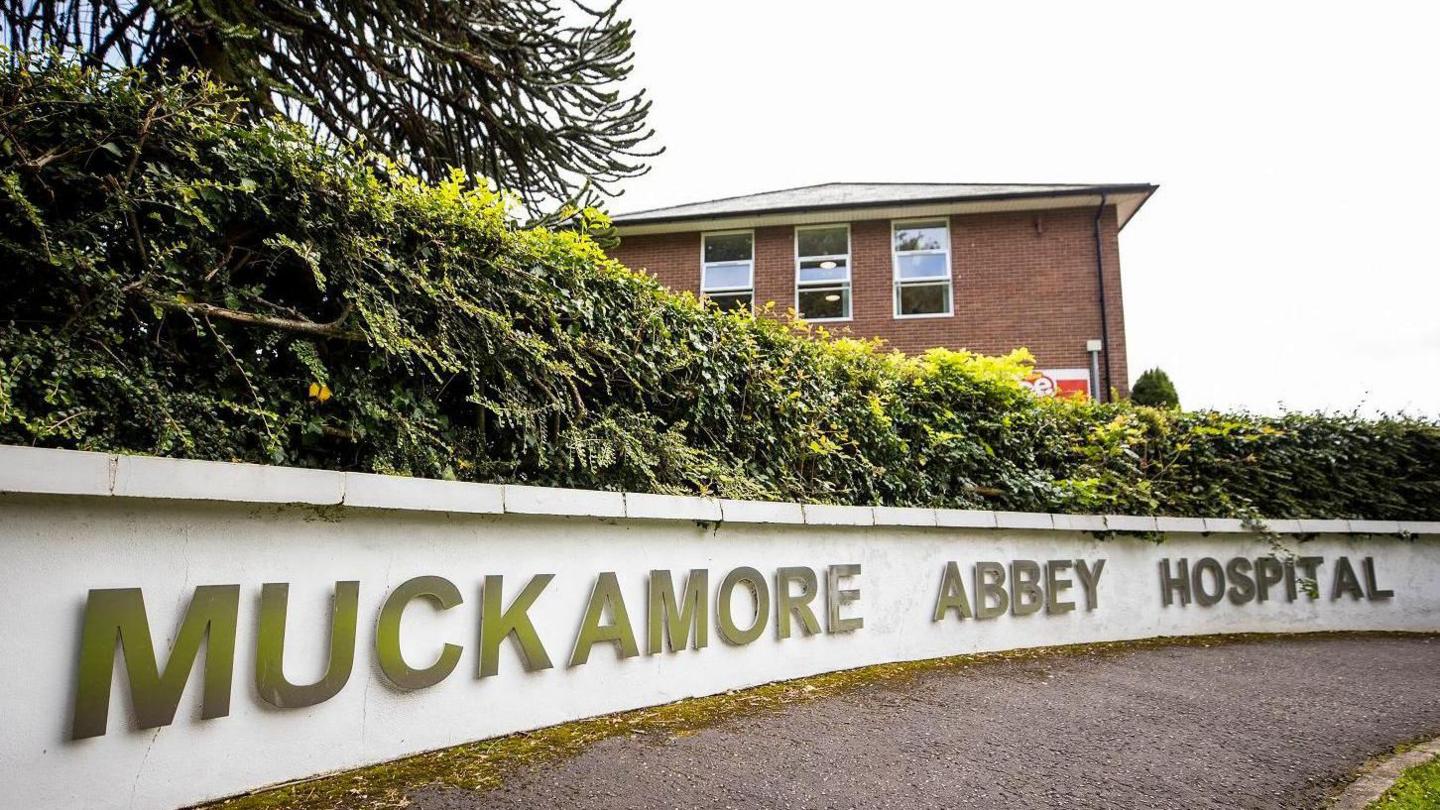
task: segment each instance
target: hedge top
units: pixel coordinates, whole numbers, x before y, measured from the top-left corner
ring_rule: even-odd
[[[786,319],[724,313],[614,263],[585,233],[516,228],[505,201],[462,176],[428,185],[368,155],[323,144],[286,122],[244,123],[229,92],[189,76],[159,84],[136,74],[19,59],[9,63],[0,82],[0,404],[0,442],[467,480],[777,500],[1042,512],[1440,520],[1440,425],[1425,419],[1292,414],[1270,417],[1036,400],[1017,383],[1030,362],[1023,350],[1001,359],[939,349],[911,358]],[[604,217],[587,211],[588,226],[603,229]]]

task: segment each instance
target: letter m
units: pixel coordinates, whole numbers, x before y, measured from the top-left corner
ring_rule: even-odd
[[[208,719],[228,715],[234,660],[239,591],[239,585],[197,586],[179,629],[162,673],[159,666],[140,588],[90,590],[86,606],[79,655],[72,738],[77,739],[105,735],[117,642],[125,661],[132,702],[139,729],[170,725],[202,644],[206,646],[201,717]]]
[[[648,634],[647,654],[653,655],[663,651],[663,642],[668,640],[671,652],[685,649],[693,626],[694,648],[698,650],[708,645],[707,599],[708,589],[708,571],[704,569],[692,569],[688,575],[683,596],[677,600],[672,574],[669,570],[651,570],[648,587],[649,595],[647,616]]]

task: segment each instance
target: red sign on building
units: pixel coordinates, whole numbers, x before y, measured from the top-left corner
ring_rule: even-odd
[[[1083,399],[1090,399],[1090,371],[1083,368],[1035,370],[1022,382],[1037,395],[1042,396],[1077,397]]]

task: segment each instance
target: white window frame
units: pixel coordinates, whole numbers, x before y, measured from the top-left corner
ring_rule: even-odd
[[[750,309],[753,314],[755,305],[755,269],[757,248],[754,229],[739,229],[702,232],[700,236],[700,278],[699,288],[702,299],[708,299],[713,295],[732,296],[745,293],[750,293]],[[705,262],[705,247],[707,238],[714,236],[729,236],[738,234],[748,234],[751,242],[751,258],[746,262],[736,261],[714,262]],[[749,285],[742,287],[706,288],[707,270],[711,267],[731,266],[749,263]]]
[[[817,225],[795,226],[794,231],[795,275],[795,309],[808,323],[829,323],[848,322],[853,320],[853,247],[850,223],[829,223]],[[799,294],[804,289],[826,289],[840,287],[844,298],[846,315],[833,318],[805,318],[800,307]],[[840,254],[807,256],[801,257],[799,249],[799,240],[801,231],[816,230],[830,230],[843,226],[846,236],[846,253]],[[802,283],[800,279],[800,266],[802,258],[806,260],[828,260],[845,259],[846,278],[842,281],[826,281]]]
[[[913,319],[954,317],[953,273],[951,252],[952,244],[951,219],[947,216],[896,220],[891,221],[892,285],[892,314],[894,319]],[[896,249],[895,240],[896,231],[903,228],[929,224],[942,224],[945,229],[945,237],[942,250],[928,250],[904,251],[904,255],[945,255],[945,278],[901,280],[899,266],[902,253]],[[946,292],[946,311],[936,313],[902,314],[900,310],[900,291],[903,286],[939,286],[944,284]]]

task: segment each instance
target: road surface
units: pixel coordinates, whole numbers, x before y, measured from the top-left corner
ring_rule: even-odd
[[[409,793],[415,810],[492,810],[502,808],[1066,808],[1317,808],[1369,757],[1387,752],[1397,742],[1440,735],[1440,637],[1356,637],[1283,638],[1204,646],[1149,647],[1103,656],[1049,656],[927,672],[903,683],[878,684],[770,712],[744,715],[684,737],[627,736],[599,742],[576,757],[515,774],[491,794],[430,786]]]

